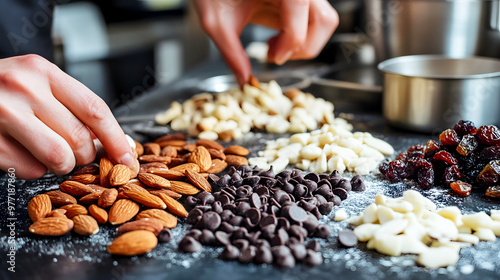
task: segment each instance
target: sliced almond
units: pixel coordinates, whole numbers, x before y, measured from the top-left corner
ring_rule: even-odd
[[[65,205],[60,208],[63,209],[67,210],[66,215],[69,219],[73,218],[74,216],[81,215],[87,215],[88,213],[87,209],[83,206],[78,204],[68,204],[70,205]]]
[[[52,204],[49,196],[45,194],[41,194],[32,198],[29,202],[27,207],[29,216],[33,222],[35,222],[40,219],[46,217],[48,213],[52,210]]]
[[[207,179],[197,172],[190,170],[186,170],[185,174],[188,180],[196,187],[204,191],[211,192],[212,192],[212,188],[210,184]]]
[[[99,207],[106,208],[107,208],[113,205],[113,204],[116,200],[118,195],[118,191],[115,189],[108,189],[103,192],[102,193],[97,203]]]
[[[101,158],[99,166],[100,170],[100,185],[104,187],[108,187],[109,185],[109,179],[108,175],[112,168],[113,168],[113,164],[108,158],[104,157],[102,158]]]
[[[211,168],[209,168],[206,172],[210,174],[217,174],[225,170],[228,165],[226,161],[218,159],[213,159]]]
[[[164,210],[156,209],[147,209],[149,210],[144,210],[137,214],[136,219],[136,220],[149,219],[156,219],[160,220],[163,224],[164,227],[170,228],[174,228],[177,224],[177,218]]]
[[[143,145],[144,151],[144,155],[154,155],[159,156],[161,151],[161,148],[159,144],[157,143],[147,143]]]
[[[226,160],[227,164],[231,166],[235,166],[248,165],[248,161],[245,157],[234,155],[227,154],[226,156]]]
[[[94,204],[93,204],[89,206],[88,210],[90,215],[96,220],[98,224],[105,224],[108,220],[108,214],[105,210]]]
[[[132,219],[138,213],[140,208],[138,204],[133,201],[129,199],[121,199],[116,201],[110,209],[108,215],[109,213],[108,219],[111,225],[117,225],[122,224]]]
[[[188,183],[181,181],[174,181],[172,180],[170,181],[171,185],[171,190],[180,194],[185,195],[193,195],[198,193],[199,191],[199,189],[192,185]]]
[[[199,145],[203,146],[208,149],[211,148],[219,150],[224,150],[224,148],[222,145],[215,141],[206,139],[198,139],[196,143],[198,145]]]
[[[210,168],[212,164],[212,160],[210,154],[207,149],[203,146],[198,146],[191,154],[188,159],[188,162],[193,163],[194,163],[200,166],[200,171],[204,172]]]
[[[95,191],[89,186],[78,182],[72,181],[64,181],[59,186],[60,190],[71,195],[79,197],[86,195],[93,192]]]
[[[225,155],[229,154],[241,156],[246,156],[249,154],[249,150],[246,148],[242,146],[238,145],[231,145],[224,150]]]
[[[148,207],[160,209],[164,209],[166,208],[166,204],[158,197],[148,192],[126,191],[124,191],[124,194],[131,199],[136,202]]]
[[[131,177],[131,171],[129,167],[125,165],[121,164],[116,164],[118,165],[113,166],[108,175],[110,185],[113,186],[118,186],[126,184],[130,179]]]
[[[146,173],[141,173],[138,175],[138,179],[143,183],[148,186],[155,188],[159,188],[163,189],[164,188],[169,189],[170,187],[170,181],[160,176],[154,174]]]
[[[163,193],[159,193],[158,196],[164,201],[167,206],[167,211],[177,216],[182,218],[186,218],[187,216],[187,212],[184,206],[176,200],[169,196]]]
[[[34,223],[29,227],[29,231],[34,234],[46,236],[60,236],[65,234],[69,232],[73,228],[73,224],[72,220],[66,218],[58,217],[47,217],[39,220]]]
[[[77,202],[76,198],[75,198],[69,194],[60,191],[54,190],[55,191],[50,191],[44,194],[48,195],[51,201],[52,205],[57,207],[68,204],[76,204]]]
[[[109,253],[114,255],[131,256],[144,254],[150,251],[156,247],[158,241],[156,237],[152,232],[144,230],[137,230],[125,233],[121,235],[117,238],[108,246],[107,250]]]
[[[78,234],[86,236],[92,235],[98,232],[99,231],[99,227],[96,220],[91,216],[87,215],[77,215],[72,218],[72,219],[74,223],[73,231]]]
[[[164,226],[163,227],[163,222],[157,219],[144,219],[142,220],[130,221],[118,227],[117,231],[121,234],[132,231],[139,230],[146,230],[151,232],[156,236],[163,230]]]

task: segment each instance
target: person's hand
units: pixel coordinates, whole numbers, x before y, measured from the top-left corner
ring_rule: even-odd
[[[77,165],[84,165],[92,162],[95,158],[96,150],[92,139],[94,135],[101,141],[111,160],[133,167],[135,163],[130,146],[123,132],[105,103],[85,86],[62,71],[55,65],[36,55],[24,55],[0,60],[0,169],[5,170],[14,167],[16,176],[23,179],[34,179],[42,176],[46,173],[47,169],[56,174],[67,174]]]
[[[309,59],[317,56],[330,38],[339,23],[338,15],[328,1],[323,0],[200,0],[195,0],[196,5],[204,30],[214,41],[229,66],[235,74],[240,85],[248,82],[251,74],[251,65],[239,39],[239,35],[248,23],[255,23],[279,30],[279,34],[269,40],[268,61],[281,65],[291,59]]]

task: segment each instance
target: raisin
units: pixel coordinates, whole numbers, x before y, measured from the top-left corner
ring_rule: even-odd
[[[407,152],[408,154],[408,158],[424,158],[424,146],[419,144],[417,144],[410,147]]]
[[[426,144],[424,153],[426,158],[432,157],[436,152],[440,150],[440,146],[439,143],[434,140],[430,139],[432,140],[428,140]]]
[[[471,134],[471,135],[476,134],[477,130],[477,129],[472,121],[468,121],[460,120],[454,127],[454,129],[460,137],[461,136]]]
[[[489,161],[493,160],[500,159],[500,145],[495,145],[497,146],[492,146],[484,148],[479,155],[482,160]]]
[[[388,169],[385,175],[388,180],[392,182],[398,182],[405,178],[407,176],[406,171],[406,163],[400,160],[396,160],[391,162],[390,161]]]
[[[469,196],[471,192],[472,188],[473,187],[469,184],[465,182],[459,180],[454,182],[453,181],[450,185],[451,189],[453,189],[454,192],[462,196]]]
[[[460,141],[457,134],[455,130],[451,129],[447,129],[440,134],[439,138],[440,142],[444,145],[458,145]]]
[[[499,181],[500,173],[500,160],[494,160],[489,163],[481,172],[478,177],[480,181],[489,185],[493,185]]]
[[[500,131],[496,126],[492,125],[488,125],[486,126],[482,126],[478,129],[477,134],[476,134],[480,142],[484,144],[493,146],[494,145],[500,144]]]
[[[384,161],[380,164],[379,169],[380,173],[384,175],[384,177],[387,172],[389,168],[389,161],[386,160]]]
[[[434,186],[434,171],[431,166],[431,168],[422,168],[418,170],[417,175],[417,185],[423,189],[429,189]]]
[[[401,152],[397,157],[396,160],[398,160],[407,161],[408,157],[408,153],[407,151],[403,151],[405,152]]]
[[[458,146],[457,145],[456,151],[460,154],[464,156],[466,156],[473,152],[475,150],[476,150],[479,145],[479,144],[475,136],[471,135],[465,135],[462,139]]]
[[[486,196],[494,198],[500,198],[500,186],[490,186],[486,191]]]
[[[453,165],[458,164],[458,160],[452,156],[449,152],[443,150],[438,152],[433,156],[433,160],[436,161],[441,161],[447,164],[448,165]]]
[[[453,165],[451,166],[450,166],[445,169],[443,179],[445,184],[448,185],[453,182],[458,180],[462,178],[462,176],[457,165]]]

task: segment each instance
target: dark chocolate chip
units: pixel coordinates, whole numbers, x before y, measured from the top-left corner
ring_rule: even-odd
[[[219,214],[213,211],[209,211],[205,213],[204,213],[202,217],[201,221],[203,224],[203,228],[213,231],[219,227],[221,223],[221,219]]]
[[[332,198],[331,197],[329,202],[333,202],[335,206],[339,206],[341,204],[341,200],[339,196],[335,195]]]
[[[285,218],[283,217],[281,217],[277,219],[277,226],[278,230],[280,228],[285,228],[283,229],[288,230],[290,226],[290,222]]]
[[[248,196],[249,194],[249,190],[243,186],[242,186],[238,188],[237,187],[236,193],[236,197],[239,198],[244,198]]]
[[[228,204],[224,205],[222,202],[223,206],[224,211],[225,210],[229,210],[234,213],[235,213],[237,208],[236,205],[232,204]]]
[[[279,216],[281,212],[280,208],[277,206],[273,205],[269,208],[268,212],[269,210],[270,214],[274,215],[275,216]]]
[[[323,258],[320,253],[316,252],[312,250],[307,250],[306,255],[303,260],[305,264],[311,266],[315,266],[319,265],[323,262]]]
[[[217,197],[217,201],[221,201],[219,202],[224,206],[229,205],[231,202],[230,197],[225,194],[221,194],[221,195]]]
[[[243,179],[235,181],[232,181],[232,185],[237,188],[243,185]]]
[[[196,206],[198,202],[198,199],[193,196],[188,196],[186,199],[185,203],[185,207],[190,208]]]
[[[347,191],[348,192],[350,192],[352,189],[351,182],[350,184],[349,180],[345,179],[341,179],[337,185],[337,188],[341,188]]]
[[[282,171],[276,175],[277,177],[286,178],[290,178],[291,176],[292,171],[288,170],[284,170]]]
[[[276,264],[281,267],[287,268],[291,268],[295,266],[295,258],[293,257],[294,256],[290,254],[288,255],[283,256],[279,257],[276,261]]]
[[[304,184],[307,188],[308,190],[308,195],[310,195],[316,190],[318,186],[317,183],[311,180],[306,180],[305,179]]]
[[[301,198],[307,194],[308,190],[306,186],[302,184],[297,184],[294,189],[293,194],[296,199],[300,199]]]
[[[244,217],[239,216],[235,216],[233,217],[229,220],[229,224],[233,225],[234,226],[241,226],[241,223],[242,225],[244,219],[242,218]]]
[[[245,217],[249,219],[251,223],[250,225],[256,226],[257,225],[258,225],[261,219],[261,215],[260,211],[256,208],[249,208],[245,213]]]
[[[273,257],[271,252],[270,247],[264,246],[259,246],[257,250],[256,255],[254,259],[256,263],[263,264],[263,263],[270,264],[273,262]]]
[[[273,188],[276,184],[277,180],[272,178],[262,177],[260,181],[259,180],[259,184],[260,184],[269,188]]]
[[[315,206],[316,205],[308,202],[304,199],[303,199],[298,202],[298,206],[300,206],[302,208],[306,211],[311,211]]]
[[[318,220],[315,215],[311,213],[307,213],[307,219],[303,222],[303,226],[307,231],[307,232],[311,234],[315,232],[317,230],[318,226]]]
[[[329,174],[320,174],[318,175],[320,179],[320,180],[327,179],[330,177]]]
[[[273,246],[286,245],[288,242],[289,236],[287,232],[284,228],[280,228],[279,230],[278,228],[277,234],[273,237],[272,238],[270,244],[271,242],[271,246]]]
[[[222,222],[218,229],[217,230],[226,232],[227,233],[232,233],[234,230],[234,226],[230,224],[227,222]]]
[[[282,245],[278,245],[280,246],[275,246],[271,247],[271,251],[274,258],[276,258],[287,255],[291,254],[291,251],[289,247]]]
[[[334,188],[332,192],[342,200],[345,200],[348,196],[348,194],[346,190],[342,188]]]
[[[309,249],[310,249],[317,252],[318,251],[322,248],[321,247],[317,240],[312,240],[310,241],[306,244],[306,248]]]
[[[225,232],[221,231],[216,231],[214,235],[216,240],[219,244],[224,245],[230,244],[230,239],[231,235]]]
[[[201,235],[202,231],[198,229],[191,229],[186,235],[186,236],[190,236],[197,240],[198,240]]]
[[[255,187],[257,184],[261,179],[259,176],[248,176],[250,177],[246,177],[243,181],[243,184],[253,186],[251,187]]]
[[[198,205],[193,209],[198,209],[202,211],[203,212],[205,212],[211,210],[211,205]]]
[[[252,172],[252,168],[250,166],[246,165],[241,165],[239,166],[238,166],[237,170],[243,173],[250,173]]]
[[[253,244],[260,238],[261,234],[260,230],[255,232],[249,233],[247,236],[247,238],[251,244]]]
[[[230,175],[226,174],[221,177],[220,178],[217,182],[217,185],[222,188],[228,186],[231,180],[231,179]]]
[[[241,250],[249,246],[249,241],[245,239],[239,239],[235,240],[231,243],[239,249]]]
[[[178,246],[181,251],[188,253],[192,253],[200,251],[202,249],[202,245],[192,237],[190,236],[185,236],[180,242]]]
[[[319,212],[323,215],[328,215],[332,210],[334,206],[334,203],[332,202],[328,202],[320,205],[318,207]]]
[[[273,198],[277,201],[282,205],[288,201],[290,201],[290,197],[289,197],[288,193],[282,190],[278,190],[274,193]]]
[[[226,188],[225,188],[221,190],[221,194],[223,194],[227,195],[230,200],[234,200],[235,198],[233,194]]]
[[[353,247],[357,245],[358,241],[358,240],[353,231],[348,229],[347,229],[340,231],[338,234],[338,240],[343,246],[348,247]]]
[[[271,246],[269,242],[265,239],[259,239],[255,241],[254,244],[257,247],[264,247],[262,246],[266,247],[271,248]]]
[[[340,172],[337,170],[333,170],[332,173],[327,177],[341,177]]]
[[[237,181],[241,181],[242,179],[242,178],[239,172],[234,172],[231,176],[232,183],[236,182]]]
[[[201,234],[198,240],[204,245],[208,245],[210,246],[215,244],[216,240],[213,232],[207,229],[203,229]]]
[[[263,186],[261,186],[257,188],[256,187],[255,192],[260,196],[269,196],[269,189]]]
[[[164,228],[158,235],[157,237],[159,242],[162,243],[166,243],[170,242],[172,238],[172,234],[170,229],[166,228]]]
[[[286,214],[291,219],[297,222],[302,222],[306,220],[307,218],[307,212],[302,208],[298,206],[294,205],[292,205],[286,210],[288,210]]]
[[[293,169],[295,170],[292,170],[291,177],[302,176],[303,174],[302,170],[297,169]]]
[[[282,190],[288,193],[292,193],[294,189],[294,185],[288,181],[285,181],[282,186]]]
[[[212,204],[215,200],[214,196],[209,192],[203,191],[199,193],[197,197],[199,201],[202,205],[208,205]]]
[[[200,210],[195,208],[196,209],[191,210],[188,215],[186,221],[188,224],[192,224],[193,225],[199,222],[200,221],[203,214],[204,213]]]
[[[270,166],[269,170],[262,172],[259,174],[260,176],[265,177],[274,178],[275,176],[275,175],[274,171],[273,166]]]
[[[262,205],[261,200],[258,194],[256,193],[252,193],[251,198],[251,202],[252,206],[258,209],[260,209]]]
[[[212,184],[216,184],[220,178],[215,174],[209,174],[208,177],[208,181]]]
[[[313,208],[310,212],[310,213],[314,215],[318,220],[321,219],[321,215],[322,216],[318,209],[318,207]]]
[[[268,239],[272,239],[275,235],[276,227],[277,226],[273,224],[270,224],[263,226],[261,229],[262,234],[264,238]]]
[[[298,244],[304,244],[304,237],[300,236],[301,237],[296,237],[294,236],[289,238],[289,245]]]
[[[215,201],[212,205],[211,210],[219,214],[223,212],[224,211],[222,205],[220,201]]]
[[[318,185],[319,187],[315,190],[314,194],[318,194],[322,196],[324,196],[329,193],[331,192],[331,188],[326,184],[321,184],[323,185]]]
[[[316,182],[318,182],[320,180],[318,174],[314,173],[309,173],[303,177],[305,178],[303,179],[310,180]]]
[[[327,179],[321,179],[320,182],[319,180],[317,184],[318,188],[322,187],[323,185],[327,185],[331,191],[332,187],[332,186],[329,180],[329,178]]]
[[[351,180],[351,182],[352,190],[358,192],[364,191],[366,189],[363,178],[361,175],[355,175]]]
[[[289,235],[291,236],[298,237],[302,236],[303,238],[307,237],[308,233],[306,229],[305,228],[298,225],[291,225],[288,231]]]
[[[304,259],[306,255],[307,251],[305,245],[303,244],[293,244],[289,246],[291,252],[295,258],[295,259],[300,261]]]
[[[322,238],[322,239],[326,239],[330,237],[331,233],[329,229],[326,225],[319,225],[317,228],[315,234],[314,232],[315,237]]]
[[[246,239],[248,234],[248,230],[245,228],[242,227],[237,229],[233,232],[232,237],[233,240],[240,239]]]
[[[314,196],[317,200],[316,206],[317,205],[318,205],[328,202],[324,196],[318,194]]]
[[[227,174],[230,176],[231,176],[235,173],[238,173],[236,168],[235,166],[231,166]]]
[[[226,244],[224,249],[219,256],[221,259],[229,261],[238,259],[240,255],[240,252],[238,248],[230,244]]]
[[[239,255],[238,261],[242,263],[248,263],[252,262],[256,255],[256,251],[257,251],[256,247],[252,245],[249,246],[241,250],[240,257]]]
[[[263,227],[270,224],[276,225],[277,224],[277,220],[275,216],[273,215],[269,215],[261,219],[260,224],[259,222],[260,227]]]
[[[221,214],[220,212],[221,220],[224,221],[228,221],[233,217],[235,216],[233,212],[229,210],[225,209],[227,210],[223,210]]]
[[[251,207],[250,203],[241,201],[243,202],[239,202],[237,206],[236,214],[239,215],[243,216],[247,210],[251,208]]]
[[[331,188],[335,188],[338,187],[339,183],[343,180],[344,180],[343,178],[339,176],[340,177],[329,177],[328,180],[330,182]]]

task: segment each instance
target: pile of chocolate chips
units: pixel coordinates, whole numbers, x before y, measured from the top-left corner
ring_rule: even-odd
[[[232,167],[227,174],[220,177],[211,174],[209,179],[216,193],[203,192],[186,198],[186,206],[194,208],[188,213],[187,222],[194,226],[179,243],[179,250],[192,253],[201,250],[203,245],[225,247],[220,256],[223,260],[237,260],[242,263],[275,264],[281,267],[293,267],[298,261],[313,266],[323,263],[319,243],[313,239],[306,244],[306,237],[328,238],[331,234],[329,228],[318,222],[321,217],[330,213],[335,205],[340,205],[341,201],[347,198],[349,191],[363,191],[365,187],[362,177],[356,174],[350,181],[341,177],[337,171],[330,174],[303,173],[299,170],[286,170],[275,175],[272,168],[266,171],[256,167],[252,168],[243,164],[236,169]]]
[[[495,195],[493,191],[500,182],[500,131],[495,125],[487,125],[476,128],[473,122],[461,120],[452,129],[448,129],[442,132],[439,137],[440,143],[432,139],[427,142],[425,146],[419,144],[411,146],[407,151],[401,153],[394,161],[382,163],[379,168],[380,172],[391,182],[396,182],[406,179],[415,180],[421,188],[427,189],[437,185],[444,185],[449,186],[457,193],[464,196],[469,196],[473,186],[480,187],[488,186],[487,195],[491,196]]]

